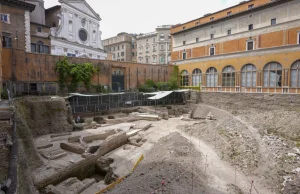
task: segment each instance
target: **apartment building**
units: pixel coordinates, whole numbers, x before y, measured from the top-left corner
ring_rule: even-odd
[[[47,26],[45,21],[45,15],[44,0],[25,0],[25,2],[35,5],[35,10],[30,13],[30,25],[31,45],[31,52],[36,53],[50,54],[51,49],[50,32],[50,26]]]
[[[104,50],[106,50],[108,52],[112,53],[112,59],[116,61],[136,62],[136,53],[134,52],[135,46],[135,35],[133,34],[127,34],[129,33],[121,32],[123,33],[119,33],[117,36],[103,40]]]
[[[300,93],[300,25],[299,21],[300,17],[300,0],[249,0],[228,8],[176,26],[171,29],[172,39],[172,63],[178,65],[181,72],[181,86],[197,86],[201,85],[203,91],[234,92],[255,92],[278,93]]]
[[[139,63],[158,64],[164,65],[170,63],[171,57],[171,37],[170,33],[171,25],[163,25],[165,26],[161,26],[157,27],[155,32],[144,34],[137,36],[137,60]]]
[[[13,0],[0,0],[1,8],[1,12],[2,34],[2,44],[3,48],[7,48],[20,49],[30,51],[30,13],[35,9],[35,5],[30,4],[23,1]]]

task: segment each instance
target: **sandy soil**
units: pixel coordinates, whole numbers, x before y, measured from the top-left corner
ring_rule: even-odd
[[[161,145],[159,150],[155,147],[158,139],[165,137],[174,132],[178,132],[189,142],[193,145],[196,151],[201,158],[200,160],[196,160],[193,165],[187,164],[188,167],[194,166],[198,174],[204,178],[206,174],[206,179],[209,189],[215,189],[219,191],[216,193],[228,193],[241,192],[248,193],[251,186],[251,180],[254,180],[256,189],[261,193],[273,193],[268,189],[259,183],[260,179],[252,175],[248,177],[233,165],[221,158],[219,153],[213,149],[216,149],[201,139],[204,137],[197,138],[193,133],[192,135],[185,132],[182,128],[188,128],[193,126],[194,124],[201,123],[201,121],[183,121],[178,118],[174,118],[167,121],[161,121],[153,123],[154,127],[150,129],[144,134],[140,134],[149,140],[139,149],[139,148],[132,150],[132,155],[139,155],[136,153],[145,153],[145,158],[141,166],[148,164],[152,158],[156,158],[158,164],[161,158],[156,156],[158,155],[164,155],[168,154],[168,149],[162,149],[166,146]],[[136,178],[129,179],[124,181],[124,184],[133,191],[138,187],[135,183],[139,174],[139,170],[132,175]],[[127,156],[122,156],[121,153],[117,153],[120,159],[121,157],[123,161],[126,161]],[[184,156],[186,161],[192,160],[193,156]],[[149,152],[153,146],[156,154],[154,155]],[[119,193],[131,193],[124,190],[120,189]],[[139,188],[147,188],[148,184],[146,183]],[[170,142],[176,143],[177,139],[175,138],[174,140],[170,139]],[[234,190],[232,189],[232,185],[236,185]],[[146,123],[142,121],[136,124]],[[117,193],[113,189],[112,193]],[[157,169],[163,169],[163,165],[162,167]],[[117,166],[115,170],[119,170]],[[121,184],[121,188],[125,188]],[[183,127],[177,127],[179,126],[185,126]],[[147,175],[147,172],[143,173]]]

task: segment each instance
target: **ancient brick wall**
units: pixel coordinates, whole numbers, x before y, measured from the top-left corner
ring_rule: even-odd
[[[56,63],[64,57],[62,56],[56,56],[44,54],[27,53],[22,50],[3,49],[2,58],[3,56],[3,77],[4,81],[36,82],[55,82],[58,80],[56,72],[54,70]],[[69,57],[68,56],[68,61],[74,64],[92,63],[95,67],[99,67],[101,71],[100,75],[95,75],[92,80],[92,84],[97,85],[99,84],[104,85],[111,86],[111,76],[114,69],[121,69],[124,71],[125,79],[125,89],[135,89],[139,85],[145,83],[146,79],[151,79],[157,82],[164,82],[168,81],[173,69],[173,65],[155,65],[134,63],[103,60],[70,57]]]

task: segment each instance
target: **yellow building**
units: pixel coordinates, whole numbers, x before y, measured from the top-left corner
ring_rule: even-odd
[[[172,39],[172,63],[178,65],[182,75],[181,86],[197,86],[201,85],[204,91],[247,92],[293,93],[300,93],[300,1],[296,0],[279,0],[275,1],[265,0],[250,0],[212,14],[208,14],[195,20],[182,24],[176,26],[171,29]]]

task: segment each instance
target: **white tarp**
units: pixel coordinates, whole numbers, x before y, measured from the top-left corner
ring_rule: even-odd
[[[171,94],[172,93],[174,92],[172,91],[165,91],[163,92],[156,92],[156,95],[148,98],[150,100],[156,100],[161,99]]]

